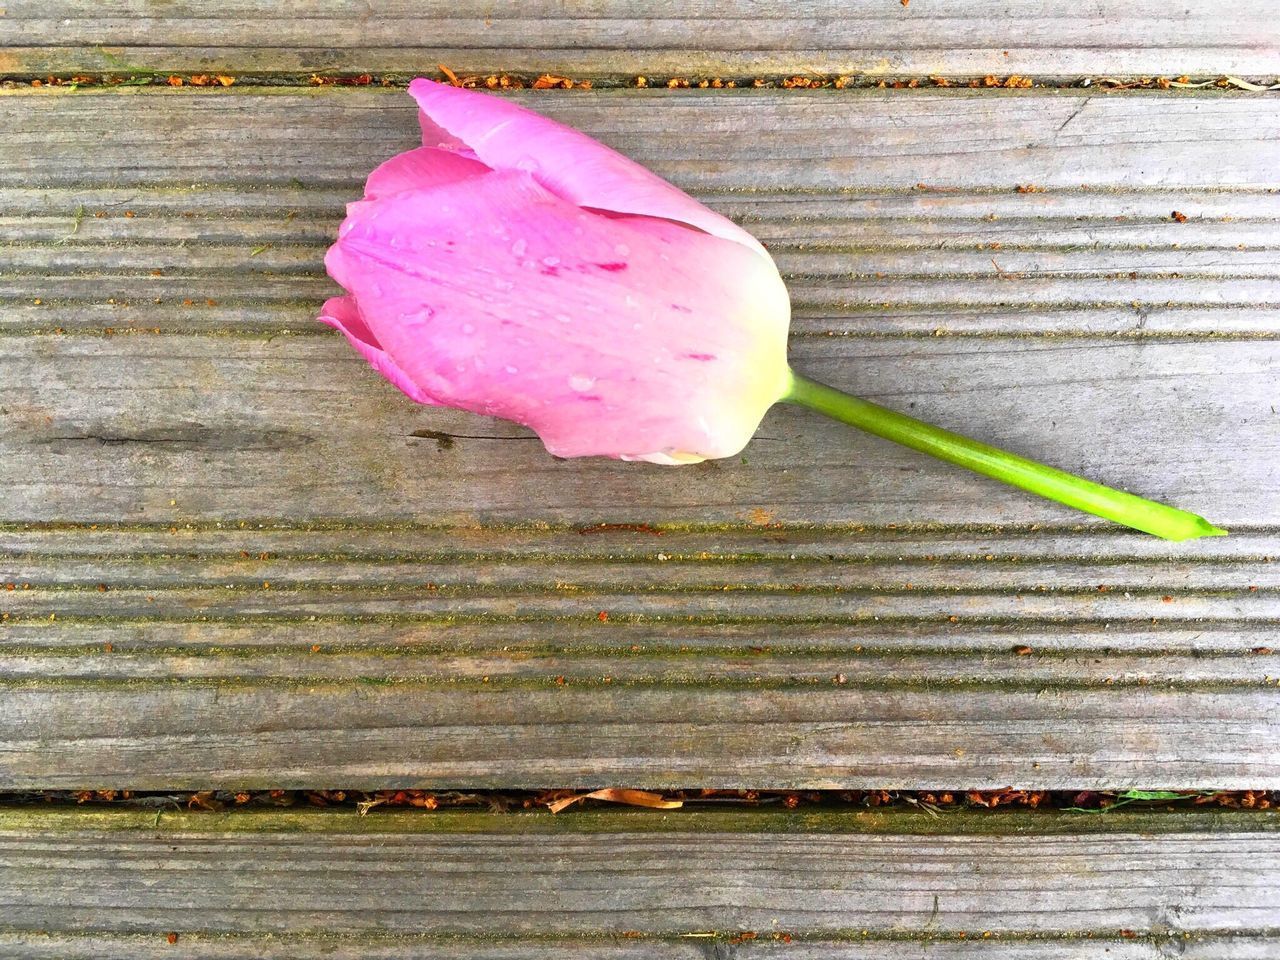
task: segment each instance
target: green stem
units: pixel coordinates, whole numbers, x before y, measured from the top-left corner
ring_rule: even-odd
[[[1228,533],[1195,514],[1119,491],[962,436],[855,397],[793,373],[792,386],[785,400],[811,409],[881,437],[1058,502],[1168,540],[1180,541],[1207,536],[1222,536]]]

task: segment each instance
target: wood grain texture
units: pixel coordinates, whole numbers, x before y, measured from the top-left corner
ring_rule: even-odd
[[[1011,492],[794,409],[780,408],[769,415],[745,458],[675,472],[606,461],[558,462],[523,430],[460,413],[412,407],[334,337],[249,340],[187,337],[8,338],[0,346],[7,372],[7,428],[0,440],[7,512],[12,520],[173,520],[276,516],[286,519],[332,516],[369,520],[625,522],[633,521],[904,523],[1068,523],[1080,519],[1062,508]],[[1274,466],[1280,423],[1268,409],[1279,356],[1272,342],[1118,343],[1068,341],[993,343],[932,340],[888,345],[856,339],[796,345],[798,368],[870,397],[1034,456],[1076,465],[1102,480],[1190,506],[1209,503],[1222,524],[1275,524],[1280,517],[1280,489]],[[1161,431],[1150,430],[1148,410],[1164,410]]]
[[[339,960],[519,960],[545,956],[615,960],[640,960],[658,956],[701,960],[709,955],[706,938],[636,942],[587,940],[544,939],[535,944],[525,938],[489,944],[461,943],[454,937],[441,943],[408,938],[409,942],[374,942],[362,937],[346,943],[330,937],[237,937],[196,934],[182,936],[183,956],[204,960],[269,960],[284,958]],[[723,957],[785,957],[797,960],[867,960],[884,956],[887,949],[905,960],[954,960],[980,957],[1001,960],[1079,960],[1096,957],[1099,949],[1106,949],[1108,960],[1148,960],[1156,955],[1149,941],[1110,940],[1056,943],[1029,942],[907,943],[869,938],[867,943],[850,944],[818,938],[803,942],[750,944],[750,952],[727,952],[722,945],[732,938],[728,935],[712,947]],[[0,934],[0,958],[7,960],[92,960],[104,956],[126,955],[144,960],[175,955],[163,936],[122,934],[56,935],[38,932]],[[1198,937],[1178,945],[1179,955],[1194,960],[1269,960],[1276,943],[1269,937]]]
[[[1208,334],[1239,337],[1267,336],[1276,329],[1280,291],[1275,224],[1280,218],[1280,194],[1257,190],[1061,190],[1018,194],[1016,185],[999,190],[856,191],[816,194],[700,192],[706,202],[744,225],[767,243],[792,291],[796,337],[867,335],[1001,335],[1101,333],[1130,338]],[[0,224],[10,241],[0,249],[0,333],[31,331],[101,332],[104,327],[163,331],[316,332],[313,301],[329,294],[321,259],[353,190],[222,186],[197,190],[143,185],[132,189],[81,187],[7,190]],[[60,288],[57,301],[46,297],[51,279]]]
[[[1280,212],[1273,171],[1280,163],[1280,109],[1274,99],[944,93],[675,95],[638,91],[520,98],[636,156],[760,235],[776,256],[793,293],[796,337],[879,335],[1062,335],[1270,337],[1280,327],[1275,228]],[[315,305],[332,291],[320,260],[362,172],[413,142],[413,104],[396,91],[249,94],[231,93],[16,95],[0,98],[0,115],[13,137],[1,173],[7,243],[0,252],[0,333],[125,331],[278,333],[322,331],[313,322]],[[697,140],[672,133],[671,127],[700,129]]]
[[[866,942],[833,941],[820,936],[786,942],[784,938],[749,941],[746,951],[729,944],[736,934],[727,934],[708,943],[707,937],[629,939],[622,937],[576,939],[519,937],[487,943],[466,942],[455,937],[437,938],[397,937],[382,939],[298,935],[235,936],[184,933],[179,940],[183,956],[203,960],[424,960],[526,960],[543,957],[618,960],[649,960],[655,956],[696,960],[743,957],[784,958],[791,960],[874,960],[890,953],[904,960],[968,960],[979,957],[994,960],[1085,960],[1102,954],[1109,960],[1151,960],[1170,941],[1166,938],[1092,938],[1054,942],[1030,940],[921,941],[868,937]],[[51,934],[38,932],[0,934],[0,957],[4,960],[93,960],[105,956],[127,956],[144,960],[176,955],[164,936],[153,934]],[[1267,935],[1196,935],[1176,940],[1177,956],[1193,960],[1271,960],[1277,940]]]
[[[1131,786],[1251,788],[1280,781],[1276,758],[1280,735],[1274,720],[1280,698],[1273,689],[1194,691],[1136,687],[1086,689],[898,681],[878,690],[863,684],[844,689],[828,679],[784,688],[718,682],[705,676],[686,684],[563,683],[549,674],[537,682],[390,681],[371,676],[344,682],[310,677],[297,682],[190,682],[179,676],[157,683],[52,680],[7,688],[0,716],[6,734],[2,772],[6,789],[118,787],[127,783],[143,789],[188,789],[213,783],[255,789],[339,783],[354,788],[537,788],[552,784],[585,789],[624,783],[653,788],[710,787],[943,789],[959,782],[981,790],[1026,784],[1071,789],[1120,789]]]
[[[0,437],[0,471],[9,519],[172,522],[202,519],[342,517],[360,521],[630,523],[1075,524],[1083,519],[1065,508],[1025,496],[791,407],[771,411],[744,456],[679,471],[602,460],[556,461],[528,432],[504,423],[410,404],[335,337],[233,338],[187,336],[23,337],[0,339],[0,362],[6,367],[6,429]],[[1280,356],[1275,341],[923,340],[894,342],[851,338],[796,342],[797,368],[873,399],[1034,457],[1076,467],[1107,483],[1211,513],[1219,524],[1280,524],[1280,420],[1270,410]],[[1152,429],[1151,411],[1160,411],[1159,429]]]
[[[9,238],[0,255],[0,787],[491,786],[1258,786],[1280,783],[1277,667],[1280,417],[1276,417],[1280,102],[1271,98],[982,94],[596,92],[518,98],[627,151],[758,233],[773,248],[796,299],[795,362],[800,369],[916,415],[1212,516],[1234,537],[1175,546],[1114,530],[788,408],[774,411],[742,457],[678,471],[600,461],[557,462],[520,428],[408,403],[311,317],[331,288],[318,261],[364,171],[414,141],[414,110],[403,93],[383,90],[231,91],[0,95],[0,223]]]
[[[775,834],[751,829],[752,813],[709,816],[680,812],[638,832],[627,815],[592,816],[586,829],[564,826],[485,830],[494,817],[473,813],[474,824],[404,830],[401,817],[372,814],[358,832],[312,826],[297,833],[296,814],[204,818],[206,826],[173,830],[148,814],[155,826],[97,830],[65,822],[0,831],[0,885],[9,930],[0,941],[8,956],[79,956],[93,944],[135,947],[129,955],[152,956],[174,931],[183,955],[313,956],[326,946],[337,956],[505,958],[531,956],[762,956],[866,958],[871,956],[1076,958],[1086,956],[1151,957],[1170,950],[1189,957],[1262,956],[1275,945],[1278,848],[1273,823],[1227,832],[1166,832],[1155,823],[1140,832],[1070,835],[1015,834],[994,828],[925,834],[839,829],[839,815],[795,816]]]
[[[948,76],[1022,75],[1072,79],[1101,75],[1209,75],[1268,76],[1280,72],[1280,47],[1273,10],[1266,0],[1239,0],[1226,13],[1210,5],[1172,7],[1157,0],[1136,0],[1122,5],[1076,4],[1061,0],[917,0],[908,7],[874,0],[816,0],[763,7],[746,0],[642,3],[630,0],[501,4],[302,2],[151,3],[131,0],[86,4],[69,0],[10,0],[0,24],[7,73],[121,71],[121,63],[168,72],[244,72],[262,75],[334,71],[388,73],[434,72],[441,61],[461,73],[567,73],[578,77],[803,75]]]
[[[762,192],[913,188],[1013,191],[1019,183],[1043,188],[1274,189],[1280,137],[1280,97],[1179,93],[1094,93],[1087,91],[963,91],[713,91],[617,90],[518,93],[512,99],[599,138],[689,190]],[[373,165],[419,142],[413,101],[401,90],[344,88],[131,89],[17,90],[0,95],[0,115],[9,134],[0,182],[3,187],[261,185],[357,188]]]
[[[5,619],[0,624],[0,782],[11,788],[267,786],[596,786],[619,782],[661,786],[928,787],[1038,784],[1081,788],[1132,784],[1253,786],[1278,780],[1280,661],[1262,644],[1279,616],[1267,535],[1228,538],[1205,552],[1128,535],[927,533],[754,530],[255,529],[233,524],[192,529],[12,529],[0,538]]]

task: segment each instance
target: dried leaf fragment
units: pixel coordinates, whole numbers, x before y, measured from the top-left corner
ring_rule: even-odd
[[[532,89],[552,89],[556,88],[565,89],[569,89],[573,87],[573,82],[571,78],[549,74],[543,74],[536,79],[532,85]]]
[[[595,799],[635,806],[657,809],[677,809],[683,806],[683,801],[666,799],[660,794],[653,792],[622,788],[607,788],[576,795],[551,802],[547,804],[552,813],[558,813],[574,804],[587,799]]]

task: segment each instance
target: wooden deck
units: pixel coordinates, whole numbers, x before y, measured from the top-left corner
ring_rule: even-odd
[[[798,2],[761,15],[754,4],[690,2],[662,17],[623,2],[521,4],[519,15],[453,3],[219,3],[10,1],[0,19],[0,71],[22,79],[0,96],[0,671],[0,790],[330,787],[1280,788],[1280,95],[1240,87],[1111,91],[1096,78],[1229,77],[1266,87],[1280,74],[1280,22],[1264,0],[1178,13],[1148,0],[1090,10],[1060,2]],[[546,815],[142,812],[0,808],[0,957],[533,956],[1039,957],[1265,957],[1280,949],[1274,815],[954,815],[685,811]],[[918,416],[1207,515],[1233,530],[1229,538],[1173,546],[1097,523],[790,408],[773,411],[741,458],[681,469],[551,458],[519,427],[409,403],[313,317],[332,287],[320,258],[368,169],[416,140],[414,106],[400,88],[311,85],[310,73],[434,74],[437,62],[474,75],[562,73],[597,87],[507,94],[616,146],[753,230],[776,256],[795,299],[792,351],[796,368]],[[149,78],[151,72],[235,76],[234,86],[29,85],[33,75]],[[927,77],[1030,76],[1033,89],[937,88]],[[777,89],[779,78],[852,76],[846,89]],[[637,76],[693,78],[694,89],[635,88]],[[866,87],[883,77],[923,81],[919,90]],[[741,80],[736,89],[695,89],[716,75]]]

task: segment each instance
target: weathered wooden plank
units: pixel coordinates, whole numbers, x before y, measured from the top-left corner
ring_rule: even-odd
[[[554,826],[538,815],[371,815],[352,829],[350,817],[294,813],[191,817],[122,813],[41,819],[19,812],[0,821],[0,884],[9,929],[0,949],[35,947],[27,956],[49,956],[59,945],[82,949],[87,941],[159,951],[172,931],[183,954],[237,956],[258,945],[265,956],[314,955],[323,942],[340,956],[563,956],[735,956],[746,942],[752,955],[941,958],[979,955],[1009,957],[1153,956],[1167,949],[1188,957],[1259,956],[1275,943],[1278,846],[1273,815],[1243,818],[1230,830],[1165,826],[1178,815],[1148,817],[1138,825],[1069,834],[1036,833],[1035,818],[955,817],[919,835],[890,815],[859,825],[860,814],[770,815],[696,812],[665,816],[585,815]],[[759,832],[758,818],[779,832]]]
[[[0,704],[0,774],[7,789],[66,788],[196,789],[212,783],[262,789],[328,783],[368,790],[392,787],[481,788],[599,787],[624,783],[655,787],[880,788],[1001,788],[1013,783],[1068,789],[1122,789],[1128,786],[1258,788],[1280,783],[1280,691],[1275,687],[1190,691],[1149,686],[1062,688],[1036,681],[1029,689],[1007,684],[970,684],[929,681],[847,686],[833,680],[780,687],[745,683],[651,683],[567,682],[549,674],[539,681],[416,679],[210,681],[52,678],[9,685]]]
[[[353,941],[329,936],[245,937],[198,934],[181,937],[182,956],[205,960],[444,960],[526,960],[537,957],[643,960],[657,956],[702,960],[709,954],[706,936],[669,939],[617,940],[545,938],[483,943],[396,937],[392,942],[359,937]],[[1169,940],[1163,936],[1152,939],[1094,938],[1058,942],[978,940],[916,942],[868,937],[867,942],[836,942],[823,938],[778,943],[750,941],[750,956],[796,960],[873,960],[890,953],[905,960],[955,960],[978,957],[1000,960],[1085,960],[1105,949],[1108,960],[1148,960]],[[57,935],[34,931],[0,936],[0,956],[7,960],[93,960],[105,956],[127,956],[141,960],[175,956],[165,937],[148,934]],[[1189,960],[1267,960],[1274,955],[1275,940],[1264,935],[1194,936],[1177,940],[1178,955]],[[725,934],[711,949],[721,950],[736,934]]]
[[[1265,535],[1227,539],[1196,562],[1194,545],[1157,545],[1133,536],[854,533],[846,540],[823,530],[526,532],[476,529],[259,531],[235,523],[230,531],[15,530],[4,534],[0,634],[0,782],[6,787],[199,787],[209,783],[267,786],[312,784],[482,786],[601,784],[939,787],[1030,783],[1066,787],[1264,785],[1280,779],[1275,655],[1264,647],[1278,620]]]
[[[733,931],[716,938],[700,935],[675,938],[516,938],[491,942],[470,942],[454,937],[436,938],[394,937],[383,939],[271,934],[260,937],[185,933],[180,939],[183,956],[204,960],[448,960],[527,960],[538,957],[644,960],[656,956],[702,960],[714,949],[712,956],[782,958],[793,960],[875,960],[889,953],[903,960],[964,960],[978,957],[996,960],[1084,960],[1104,954],[1109,960],[1149,960],[1168,947],[1187,960],[1271,960],[1277,941],[1266,935],[1204,935],[1134,937],[1114,935],[1052,940],[1013,938],[949,939],[936,936],[929,940],[868,936],[865,941],[835,941],[819,936],[801,941],[783,936],[749,940],[749,952],[726,952],[741,942]],[[127,956],[143,960],[176,955],[164,935],[98,933],[74,936],[33,931],[0,935],[0,956],[7,960],[92,960],[105,956]]]
[[[150,520],[347,517],[374,520],[610,522],[986,523],[1076,523],[1080,518],[1065,509],[1014,493],[993,493],[994,485],[789,407],[771,412],[745,457],[677,471],[601,460],[556,462],[527,433],[509,424],[408,403],[334,337],[255,339],[135,336],[107,338],[5,338],[0,344],[7,379],[0,465],[8,520]],[[799,342],[794,351],[798,368],[875,399],[1037,457],[1076,467],[1108,482],[1211,512],[1220,523],[1252,525],[1280,523],[1280,420],[1269,411],[1280,353],[1274,341],[1151,342],[918,340],[895,344],[853,339]]]
[[[611,144],[689,190],[844,190],[854,188],[1012,188],[1016,183],[1052,188],[1272,188],[1280,150],[1280,101],[1273,97],[1169,94],[1097,94],[1085,91],[897,91],[807,92],[603,90],[551,95],[528,90],[514,98]],[[401,91],[377,89],[133,89],[13,91],[0,96],[0,117],[7,131],[0,187],[169,184],[304,184],[353,188],[374,165],[417,141],[413,102]]]
[[[661,939],[647,938],[631,944],[624,939],[567,940],[562,938],[526,938],[486,943],[394,937],[391,942],[360,937],[353,940],[324,936],[268,936],[251,938],[198,934],[182,936],[183,956],[206,960],[296,960],[446,960],[527,960],[534,957],[601,958],[608,960],[637,960],[656,956],[705,959],[709,950],[707,936]],[[1267,960],[1274,956],[1275,940],[1265,935],[1197,935],[1171,940],[1163,935],[1150,938],[1095,937],[1057,941],[980,939],[913,941],[900,938],[867,938],[866,942],[833,941],[819,936],[806,940],[750,941],[750,953],[721,953],[725,956],[784,957],[794,960],[873,960],[890,953],[905,960],[955,960],[978,957],[1000,960],[1086,960],[1104,949],[1107,960],[1148,960],[1167,944],[1175,941],[1179,956],[1192,960]],[[37,931],[7,935],[0,933],[0,956],[8,960],[94,960],[103,956],[126,955],[144,960],[175,955],[165,938],[150,934],[54,935]],[[727,933],[709,948],[721,951],[737,934]]]
[[[802,941],[784,936],[749,940],[750,953],[734,952],[736,931],[715,938],[701,935],[669,938],[619,936],[607,938],[520,937],[472,942],[456,937],[340,937],[328,935],[253,935],[183,934],[179,939],[181,955],[196,960],[527,960],[538,957],[644,960],[657,956],[703,960],[710,950],[721,951],[712,956],[780,958],[791,960],[876,960],[889,953],[903,960],[963,960],[978,957],[994,960],[1087,960],[1104,951],[1108,960],[1149,960],[1172,942],[1185,960],[1268,960],[1275,955],[1276,939],[1264,935],[1186,935],[1173,939],[1162,934],[1152,937],[1100,936],[1054,940],[1011,938],[913,940],[899,937],[867,937],[865,941],[835,941],[819,936]],[[175,949],[162,934],[51,934],[42,930],[0,934],[0,957],[4,960],[94,960],[106,956],[126,956],[140,960],[174,957]]]
[[[1280,129],[1275,101],[943,96],[828,98],[646,96],[526,99],[639,155],[758,233],[774,251],[793,291],[797,336],[1080,333],[1266,336],[1279,329],[1274,245],[1280,198],[1269,188]],[[0,98],[9,128],[19,132],[4,169],[25,171],[1,197],[10,244],[0,250],[0,331],[111,330],[314,332],[313,306],[334,289],[322,276],[320,255],[357,183],[350,177],[407,144],[413,113],[405,97],[380,90],[322,94],[177,96],[160,101],[123,95]],[[688,138],[672,138],[666,126],[669,109],[722,138],[715,156]],[[856,165],[830,168],[830,129],[859,127]],[[937,126],[948,127],[947,140],[981,144],[1001,158],[997,164],[936,149]],[[1143,147],[1149,111],[1182,140]],[[344,161],[340,188],[318,158],[361,156]],[[155,185],[177,177],[222,180],[198,188]],[[1182,189],[1147,188],[1153,163],[1165,185],[1184,184]],[[135,180],[134,187],[102,187],[96,178]],[[261,135],[243,136],[248,116],[264,124]],[[1030,162],[1019,141],[1046,145]],[[80,184],[35,190],[38,180]],[[324,146],[298,132],[324,130]],[[1045,171],[1070,171],[1048,187]]]
[[[120,73],[123,65],[166,71],[289,74],[332,71],[387,73],[431,71],[442,61],[461,73],[568,73],[578,77],[691,76],[864,75],[874,77],[941,75],[955,77],[1017,74],[1055,78],[1106,75],[1271,75],[1280,70],[1274,12],[1265,0],[1240,0],[1225,17],[1211,7],[1172,9],[1156,0],[1135,0],[1120,7],[1082,8],[1065,0],[982,0],[918,0],[910,7],[863,0],[808,0],[768,9],[747,1],[643,4],[630,0],[568,5],[551,0],[465,9],[456,4],[397,1],[381,4],[226,2],[214,8],[198,3],[153,4],[135,0],[85,5],[68,0],[10,0],[0,26],[7,73],[99,71]]]

